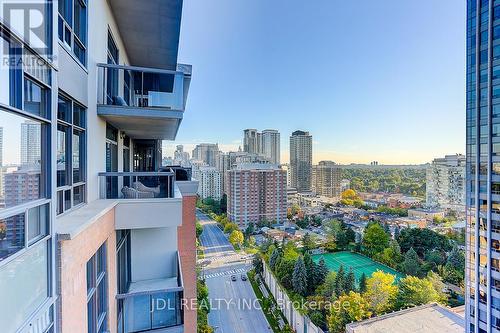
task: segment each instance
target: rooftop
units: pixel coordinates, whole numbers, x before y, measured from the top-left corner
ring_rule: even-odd
[[[417,333],[433,333],[437,332],[444,333],[462,333],[464,330],[464,321],[463,312],[457,311],[443,307],[434,303],[399,311],[347,325],[346,330],[347,333]]]

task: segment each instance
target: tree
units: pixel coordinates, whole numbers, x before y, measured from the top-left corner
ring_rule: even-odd
[[[323,257],[321,257],[318,264],[317,271],[317,276],[318,280],[316,281],[317,285],[323,284],[324,283],[326,278],[329,273],[329,270],[327,266]]]
[[[448,298],[446,294],[445,289],[446,289],[442,279],[437,273],[430,271],[427,275],[427,281],[428,279],[431,283],[434,289],[438,295],[438,299],[437,301],[442,304],[446,304]]]
[[[398,292],[398,288],[395,284],[395,276],[393,275],[379,270],[373,273],[371,277],[366,282],[366,292],[364,296],[370,304],[370,308],[375,315],[379,315],[388,312],[394,308]]]
[[[423,258],[426,252],[434,250],[445,252],[451,250],[451,246],[449,240],[443,235],[437,233],[429,229],[424,229],[416,228],[408,229],[408,228],[401,231],[398,241],[403,252],[407,252],[411,247],[415,250],[420,258]]]
[[[338,270],[336,275],[335,284],[335,293],[336,297],[338,297],[343,294],[344,289],[343,289],[345,284],[344,279],[345,281],[345,274],[343,265],[341,265]]]
[[[306,269],[303,258],[299,257],[296,262],[294,268],[292,277],[292,281],[293,289],[294,291],[302,296],[306,296],[308,287],[307,274]]]
[[[255,232],[254,224],[253,223],[249,223],[246,229],[245,230],[245,236],[249,237],[250,236]]]
[[[420,261],[417,254],[413,249],[414,248],[410,248],[410,250],[405,254],[405,258],[402,264],[402,270],[405,274],[413,276],[418,276],[420,273]]]
[[[256,274],[262,274],[263,270],[263,264],[261,255],[258,253],[256,254],[255,254],[253,259],[252,262],[253,267]]]
[[[307,281],[307,285],[308,289],[307,291],[307,295],[310,295],[314,291],[317,286],[318,277],[317,276],[317,266],[313,261],[310,255],[306,252],[303,257],[304,264],[306,269]]]
[[[427,279],[421,279],[417,277],[413,276],[408,276],[400,280],[399,287],[399,291],[398,295],[397,304],[400,308],[404,307],[415,306],[439,301],[439,295],[434,288],[431,282]]]
[[[361,293],[365,293],[367,289],[367,279],[365,273],[362,273],[361,278],[360,276],[359,287],[359,292]]]
[[[365,319],[370,317],[371,315],[368,302],[359,294],[351,291],[349,294],[343,295],[338,298],[338,303],[341,305],[332,307],[330,315],[327,318],[329,331],[333,333],[345,333],[345,327],[348,323]]]
[[[230,222],[224,225],[224,233],[229,234],[236,230],[239,230],[238,226],[234,223]]]
[[[345,231],[345,235],[347,243],[354,243],[356,240],[356,234],[352,228],[351,227],[347,227]]]
[[[364,232],[363,242],[363,246],[364,250],[369,254],[367,255],[373,256],[377,253],[381,252],[388,247],[389,243],[389,237],[379,223],[373,223],[366,228]]]
[[[395,228],[394,233],[394,239],[397,240],[399,238],[401,230],[398,224]]]
[[[279,249],[275,248],[274,249],[269,259],[269,266],[273,272],[274,270],[275,272],[277,262],[280,256],[280,254]]]
[[[225,194],[223,194],[221,199],[220,202],[220,208],[222,213],[226,213],[227,211],[227,195]]]
[[[229,237],[229,242],[235,247],[239,247],[243,244],[244,238],[244,237],[242,232],[238,230],[233,230],[235,231],[232,231]]]
[[[465,257],[464,252],[459,249],[459,248],[455,246],[451,252],[447,259],[446,265],[448,265],[454,268],[454,269],[464,271],[465,269]]]
[[[304,251],[306,252],[314,248],[315,247],[315,243],[312,238],[308,231],[304,236],[302,240],[302,243]]]
[[[203,232],[203,227],[198,220],[196,223],[196,237],[199,238]]]
[[[389,247],[384,249],[382,252],[375,255],[374,258],[378,261],[391,267],[395,267],[401,262],[402,258],[401,251],[398,243],[394,240],[390,240]]]
[[[287,289],[290,290],[294,289],[293,288],[293,274],[295,266],[296,260],[282,258],[284,259],[280,259],[276,265],[276,276],[281,284]]]
[[[336,276],[337,276],[336,272],[329,272],[327,275],[323,284],[319,286],[316,292],[319,295],[321,295],[325,297],[330,298],[335,294]]]
[[[343,292],[345,293],[349,293],[351,291],[355,291],[355,276],[352,267],[350,267],[349,271],[344,280]]]

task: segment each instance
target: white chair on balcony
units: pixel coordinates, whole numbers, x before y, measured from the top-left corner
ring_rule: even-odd
[[[159,184],[157,187],[148,187],[138,181],[134,182],[133,181],[132,187],[138,191],[143,192],[148,192],[153,194],[155,198],[156,197],[159,196],[160,192],[160,188]]]
[[[125,199],[139,199],[150,198],[154,198],[154,193],[150,192],[139,191],[139,190],[125,186],[124,186],[121,191],[124,196]]]

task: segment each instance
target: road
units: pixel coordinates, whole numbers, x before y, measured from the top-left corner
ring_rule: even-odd
[[[209,291],[209,297],[212,305],[212,309],[208,317],[209,324],[215,328],[215,333],[261,333],[272,332],[262,311],[249,281],[242,281],[241,277],[251,266],[250,261],[245,259],[245,255],[237,254],[215,222],[202,213],[197,212],[197,217],[204,228],[200,238],[201,244],[204,248],[205,258],[201,260],[204,264],[203,272]],[[231,275],[237,276],[237,281],[231,281]]]

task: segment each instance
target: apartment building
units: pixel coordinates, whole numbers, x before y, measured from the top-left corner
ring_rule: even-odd
[[[465,155],[447,155],[443,158],[435,158],[427,168],[426,173],[426,206],[431,207],[447,209],[451,209],[462,213],[465,208]]]
[[[312,171],[312,186],[313,190],[317,195],[331,198],[340,197],[341,193],[341,189],[342,173],[340,168],[335,162],[329,161],[320,161],[318,165],[314,165]]]
[[[277,130],[269,129],[264,130],[261,132],[255,129],[245,129],[244,132],[244,136],[243,140],[244,144],[244,152],[255,155],[259,155],[265,158],[268,162],[276,165],[280,164],[280,134]]]
[[[231,221],[237,224],[242,229],[246,228],[249,223],[258,223],[264,221],[279,223],[285,222],[287,217],[287,201],[286,172],[275,165],[269,164],[260,164],[242,164],[226,173],[227,180],[226,181],[228,192],[228,216]]]
[[[243,146],[243,151],[252,154],[260,154],[261,150],[261,143],[262,137],[261,133],[256,130],[258,129],[245,129],[244,131]]]
[[[205,162],[208,166],[215,167],[217,163],[219,152],[219,148],[217,144],[207,143],[197,144],[192,153],[192,157],[193,159]]]
[[[466,293],[466,331],[475,333],[500,332],[500,254],[499,250],[500,228],[500,131],[500,88],[497,77],[500,64],[500,20],[499,16],[500,10],[498,1],[475,0],[467,0],[466,56],[467,61],[466,72],[466,273],[465,289]]]
[[[299,192],[310,192],[312,189],[312,137],[308,132],[300,131],[300,130],[292,133],[290,140],[290,167],[291,179],[290,183],[291,187],[296,189]]]
[[[220,200],[222,196],[222,192],[221,181],[222,176],[221,172],[214,167],[201,167],[199,171],[199,184],[198,195],[203,199],[211,198],[215,200]]]
[[[87,332],[131,333],[158,330],[165,332],[196,332],[196,311],[186,306],[184,300],[196,299],[195,250],[195,208],[197,182],[191,181],[183,169],[161,168],[161,140],[175,140],[185,110],[191,75],[191,66],[177,64],[182,4],[181,0],[135,2],[115,0],[0,1],[0,49],[2,60],[0,71],[0,125],[3,129],[2,149],[6,202],[0,209],[0,329],[5,333]],[[43,18],[41,26],[24,21],[33,17]]]

